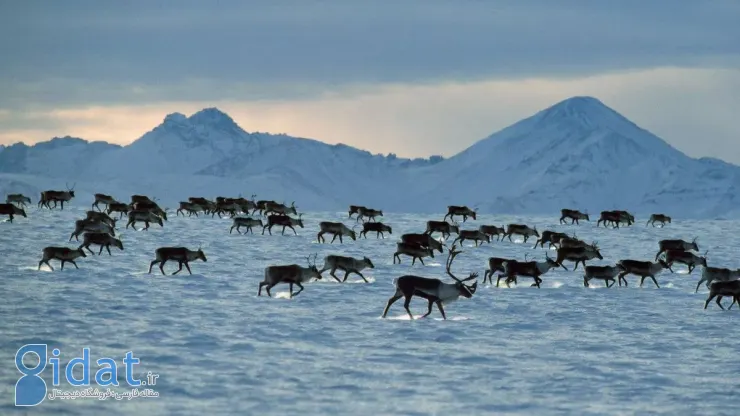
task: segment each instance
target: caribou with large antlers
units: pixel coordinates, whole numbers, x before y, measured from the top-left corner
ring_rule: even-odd
[[[266,286],[267,295],[271,297],[270,289],[280,283],[289,283],[289,294],[290,298],[297,295],[302,292],[304,288],[302,284],[314,279],[322,279],[321,273],[316,266],[315,261],[317,254],[315,254],[313,263],[310,256],[307,257],[308,267],[303,267],[297,264],[285,265],[275,265],[266,267],[263,281],[259,283],[258,296],[261,296],[262,287]],[[293,285],[299,286],[298,292],[293,293]]]
[[[15,205],[11,203],[4,203],[0,205],[0,215],[9,215],[9,222],[12,223],[15,216],[19,215],[27,219],[26,211],[21,207]]]
[[[471,209],[466,206],[456,206],[447,206],[448,210],[447,214],[443,218],[444,222],[449,217],[451,221],[454,221],[454,216],[463,216],[463,222],[466,222],[468,216],[472,217],[473,221],[477,219],[477,210]]]
[[[159,263],[159,267],[162,274],[166,275],[163,268],[165,263],[170,260],[177,261],[179,265],[179,269],[171,274],[174,275],[180,272],[184,264],[190,274],[192,274],[189,264],[190,261],[199,260],[199,259],[207,263],[207,259],[204,253],[200,247],[196,250],[190,250],[185,247],[161,247],[155,250],[155,260],[151,261],[148,273],[151,274],[152,268],[155,264]]]
[[[340,222],[333,222],[323,221],[319,223],[320,230],[317,234],[317,239],[320,244],[326,241],[323,235],[328,233],[334,235],[330,243],[333,243],[338,236],[341,244],[343,241],[341,236],[349,236],[352,240],[356,240],[357,236],[354,228],[350,230],[347,226]]]
[[[52,209],[49,202],[54,202],[54,208],[56,208],[58,202],[60,203],[62,211],[65,202],[68,202],[75,197],[74,188],[76,183],[70,188],[65,182],[66,191],[61,191],[49,190],[41,192],[40,199],[38,203],[39,208],[43,206]]]
[[[453,279],[455,283],[444,283],[440,279],[423,277],[414,275],[404,275],[395,280],[396,291],[388,301],[381,317],[385,318],[391,305],[401,298],[405,298],[404,307],[410,318],[415,319],[409,308],[413,295],[428,300],[428,311],[423,317],[430,315],[434,304],[436,304],[442,316],[446,321],[446,315],[442,305],[456,301],[459,297],[472,298],[477,288],[477,281],[470,286],[465,282],[477,279],[478,273],[470,273],[467,278],[460,279],[451,272],[451,266],[456,256],[462,252],[453,245],[446,262],[446,273]]]

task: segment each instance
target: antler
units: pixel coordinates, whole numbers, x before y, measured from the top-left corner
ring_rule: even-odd
[[[525,262],[528,261],[528,253],[525,253]]]
[[[291,206],[291,207],[295,208],[295,201],[292,201]]]
[[[455,276],[454,275],[451,271],[451,266],[454,259],[458,254],[462,253],[462,251],[458,250],[456,244],[453,244],[452,248],[449,251],[448,257],[446,261],[446,273],[452,278],[458,282],[462,283],[462,280],[461,280]]]
[[[253,200],[255,199],[257,195],[256,194],[252,194],[251,197],[252,201]]]

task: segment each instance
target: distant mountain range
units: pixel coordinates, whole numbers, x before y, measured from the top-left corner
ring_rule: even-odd
[[[625,209],[640,213],[664,212],[679,217],[740,217],[737,194],[740,187],[740,167],[713,158],[690,158],[592,97],[570,97],[480,141],[451,158],[408,159],[379,155],[341,144],[332,145],[309,139],[244,131],[231,117],[215,108],[206,108],[188,117],[179,113],[168,114],[162,123],[126,147],[64,136],[31,146],[20,143],[0,148],[0,190],[6,193],[24,192],[36,198],[41,189],[64,189],[65,182],[76,183],[78,198],[92,201],[92,193],[105,192],[125,201],[133,193],[152,195],[172,205],[191,196],[239,195],[295,202],[302,210],[344,210],[350,204],[361,204],[398,212],[443,212],[450,204],[467,204],[487,213],[553,214],[566,207],[596,212],[606,209]]]

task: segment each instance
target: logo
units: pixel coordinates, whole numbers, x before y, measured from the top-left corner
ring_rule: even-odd
[[[134,356],[133,351],[127,351],[121,361],[121,367],[113,357],[102,357],[94,361],[98,368],[92,379],[95,385],[108,388],[102,391],[96,388],[90,388],[92,371],[91,364],[90,347],[82,348],[82,357],[74,357],[63,368],[60,364],[61,351],[57,348],[52,349],[49,356],[47,344],[26,344],[17,350],[15,357],[15,366],[22,375],[18,380],[15,387],[15,406],[35,406],[41,403],[48,396],[51,401],[57,398],[65,398],[93,397],[103,400],[110,397],[120,400],[124,398],[130,399],[134,397],[158,397],[158,393],[149,388],[142,390],[138,389],[143,386],[155,386],[159,375],[148,372],[144,380],[134,378],[134,365],[140,364],[140,359]],[[46,370],[47,366],[51,366],[52,376],[52,386],[57,387],[62,386],[62,375],[65,383],[73,387],[83,387],[88,389],[69,392],[58,389],[53,389],[52,393],[48,394],[47,382],[39,375]],[[110,387],[120,387],[119,374],[123,370],[127,386],[134,388],[125,393],[116,392]],[[39,360],[35,366],[29,366],[24,363],[24,357],[33,357],[33,361]],[[77,366],[82,368],[81,376],[75,377],[74,370]]]

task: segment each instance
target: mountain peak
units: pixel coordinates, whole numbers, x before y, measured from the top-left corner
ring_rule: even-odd
[[[187,121],[187,117],[183,114],[178,112],[174,112],[166,115],[163,121],[163,124],[180,124]]]
[[[569,124],[576,124],[588,128],[595,128],[597,127],[608,128],[615,130],[622,130],[626,127],[631,129],[635,127],[633,123],[595,97],[587,96],[574,96],[561,101],[541,111],[534,116],[538,122],[553,123],[558,123],[565,122]]]
[[[236,123],[229,115],[215,107],[208,107],[210,108],[205,108],[195,113],[188,118],[189,121],[194,124],[199,124],[224,127],[235,127]]]

